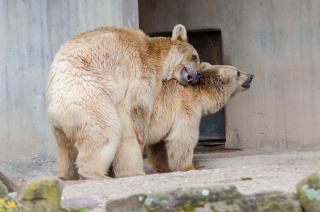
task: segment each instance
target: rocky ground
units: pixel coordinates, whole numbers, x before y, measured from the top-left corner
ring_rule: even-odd
[[[133,194],[154,192],[171,190],[182,187],[188,187],[220,185],[235,185],[239,191],[245,194],[250,194],[265,191],[289,191],[294,192],[296,183],[304,177],[315,171],[320,170],[320,149],[318,150],[300,150],[281,152],[266,152],[234,151],[204,152],[198,153],[195,157],[195,161],[199,169],[187,172],[178,172],[162,174],[149,174],[145,176],[140,176],[102,181],[88,181],[66,182],[64,186],[63,195],[63,200],[74,198],[78,198],[89,197],[100,204],[102,208],[106,201],[121,198]],[[54,160],[43,158],[37,158],[28,162],[21,162],[17,161],[3,164],[0,164],[0,170],[19,182],[25,180],[43,175],[53,175]]]

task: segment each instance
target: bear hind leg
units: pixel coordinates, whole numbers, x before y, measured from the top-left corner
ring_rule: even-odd
[[[100,111],[99,114],[96,114],[93,119],[87,115],[86,124],[80,128],[78,133],[76,133],[75,144],[77,148],[78,152],[78,156],[76,162],[81,179],[90,179],[95,180],[104,179],[108,179],[107,175],[110,166],[114,158],[120,142],[121,133],[122,129],[120,119],[116,110],[112,104],[104,105],[104,111]]]
[[[52,130],[57,142],[58,153],[57,158],[57,173],[58,177],[64,180],[77,180],[80,178],[79,177],[75,163],[77,155],[77,151],[65,134],[61,129],[54,127],[53,126]]]
[[[119,105],[118,108],[122,123],[122,128],[123,126],[121,141],[115,156],[113,163],[113,171],[115,177],[123,177],[140,175],[144,175],[143,158],[142,154],[143,144],[138,142],[137,136],[133,124],[131,117],[125,111],[123,107],[125,105]]]
[[[118,178],[120,177],[124,177],[141,175],[145,175],[145,173],[143,167],[143,159],[141,149],[139,144],[136,138],[124,138],[126,139],[122,139],[113,162],[113,168],[114,176]]]
[[[79,171],[80,179],[99,180],[108,179],[108,171],[117,148],[116,145],[117,141],[113,140],[108,140],[107,142],[96,144],[94,148],[89,145],[81,145],[76,163]]]

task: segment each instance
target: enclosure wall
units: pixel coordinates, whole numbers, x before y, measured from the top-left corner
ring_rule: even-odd
[[[0,122],[0,162],[15,159],[23,159],[45,155],[53,155],[55,146],[47,121],[45,93],[49,68],[55,54],[60,46],[69,38],[81,32],[100,26],[129,26],[138,27],[138,0],[88,0],[32,0],[28,1],[16,0],[0,0]]]

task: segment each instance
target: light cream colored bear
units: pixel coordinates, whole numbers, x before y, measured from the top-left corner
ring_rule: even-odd
[[[175,171],[183,171],[193,169],[192,162],[194,149],[198,141],[200,121],[201,117],[206,115],[215,113],[223,107],[233,94],[240,90],[248,89],[253,78],[253,75],[239,71],[235,66],[211,65],[207,63],[202,63],[203,79],[198,85],[185,87],[181,85],[174,80],[163,82],[163,87],[161,92],[155,102],[149,128],[149,135],[146,143],[148,159],[153,169],[160,172]]]
[[[115,177],[144,174],[141,148],[144,146],[152,108],[155,98],[161,90],[162,80],[176,79],[183,84],[194,83],[198,81],[199,58],[197,52],[187,41],[187,35],[185,27],[181,25],[176,25],[170,38],[150,38],[141,31],[136,29],[126,29],[102,28],[80,34],[64,44],[57,53],[51,67],[48,82],[47,96],[49,121],[56,139],[58,148],[57,165],[57,171],[60,178],[68,180],[81,178],[86,179],[103,179],[109,167],[114,158]],[[119,145],[128,147],[123,151],[119,151],[114,157]]]

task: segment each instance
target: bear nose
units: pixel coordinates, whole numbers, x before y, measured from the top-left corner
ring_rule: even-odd
[[[250,82],[253,80],[254,76],[253,74],[250,74],[248,78]]]

